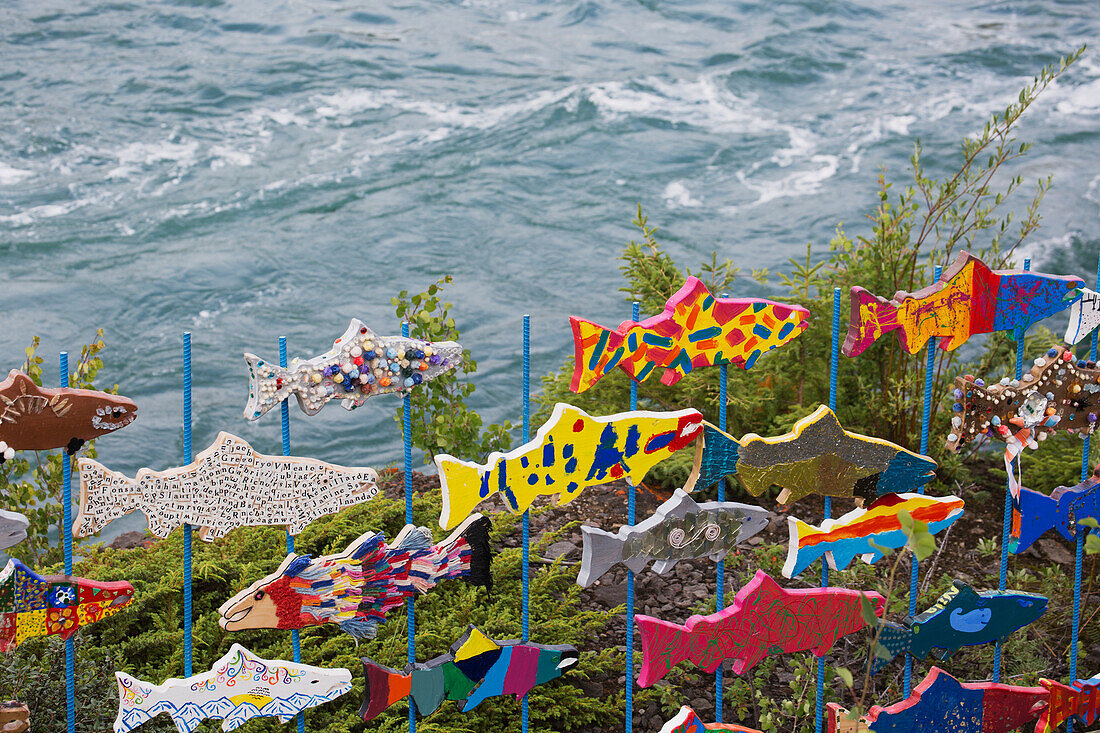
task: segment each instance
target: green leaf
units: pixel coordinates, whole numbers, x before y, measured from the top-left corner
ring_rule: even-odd
[[[844,667],[834,667],[835,675],[840,678],[843,683],[850,689],[853,687],[854,681],[853,676],[850,670]]]
[[[865,593],[860,593],[860,609],[862,618],[866,625],[871,628],[875,628],[879,625],[880,620],[876,613],[875,605]]]

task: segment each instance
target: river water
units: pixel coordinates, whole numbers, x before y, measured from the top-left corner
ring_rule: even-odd
[[[106,330],[105,378],[140,403],[138,422],[99,443],[101,460],[122,471],[176,466],[181,460],[181,332],[194,332],[196,452],[223,429],[239,434],[261,451],[279,452],[278,413],[252,424],[240,417],[248,389],[243,350],[274,358],[278,335],[288,336],[291,356],[321,353],[355,316],[383,334],[399,331],[389,297],[452,273],[454,315],[480,366],[473,403],[491,421],[519,418],[521,313],[533,315],[533,374],[552,370],[572,351],[567,316],[576,313],[612,325],[628,314],[616,262],[637,202],[643,204],[679,264],[695,266],[715,248],[742,267],[780,270],[811,241],[824,245],[838,221],[854,234],[865,231],[880,166],[901,178],[915,139],[923,140],[931,173],[942,173],[958,160],[958,141],[1007,104],[1039,68],[1087,41],[1097,46],[1029,112],[1020,133],[1037,145],[1017,170],[1030,179],[1054,172],[1043,228],[1026,249],[1038,268],[1089,275],[1100,240],[1100,11],[1095,0],[1052,2],[730,1],[672,2],[492,0],[379,2],[6,0],[0,11],[0,364],[16,368],[32,335],[39,334],[52,381],[59,349],[78,350],[99,325]],[[391,465],[401,461],[400,427],[391,420],[396,398],[377,398],[352,414],[333,405],[312,419],[292,409],[293,452],[346,464]],[[116,522],[103,536],[144,524],[140,515]],[[746,278],[736,295],[769,293]]]

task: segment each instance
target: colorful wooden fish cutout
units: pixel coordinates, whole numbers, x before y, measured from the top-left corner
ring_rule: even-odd
[[[827,703],[828,733],[867,733],[873,729],[874,733],[1009,733],[1038,718],[1047,706],[1048,691],[1041,687],[1023,687],[991,682],[963,683],[938,667],[932,667],[927,676],[913,690],[909,697],[888,707],[873,706],[859,721],[848,719],[848,712],[836,703]]]
[[[905,626],[884,622],[878,641],[892,656],[888,658],[876,656],[870,672],[876,673],[883,668],[896,656],[907,653],[917,659],[924,659],[935,649],[942,649],[939,660],[946,660],[963,646],[976,646],[1005,640],[1011,633],[1033,622],[1043,615],[1047,609],[1048,599],[1041,595],[1012,591],[993,591],[977,592],[961,581],[955,581],[953,588],[945,593],[926,611],[912,618]]]
[[[1088,727],[1100,721],[1100,674],[1089,679],[1077,680],[1071,685],[1065,685],[1042,677],[1038,683],[1049,692],[1049,705],[1043,712],[1036,724],[1035,733],[1052,733],[1060,727],[1062,723],[1072,718],[1082,726],[1082,730],[1087,731]]]
[[[673,385],[694,368],[722,364],[735,364],[746,369],[751,368],[760,355],[792,340],[808,327],[809,311],[804,308],[761,299],[730,299],[713,296],[702,281],[695,277],[688,277],[684,285],[667,302],[663,313],[640,322],[625,321],[613,330],[574,316],[570,316],[575,348],[575,369],[570,388],[575,393],[584,392],[616,366],[637,382],[644,382],[655,370],[664,369],[661,384]]]
[[[148,518],[150,531],[157,537],[166,537],[177,527],[187,524],[199,527],[199,537],[207,541],[222,537],[237,526],[286,525],[291,534],[298,534],[315,519],[378,496],[376,470],[364,467],[348,468],[308,458],[259,454],[243,439],[221,431],[211,446],[201,452],[190,465],[158,472],[143,467],[132,480],[89,458],[79,458],[80,482],[80,508],[73,526],[74,536],[85,537],[100,531],[111,521],[140,509]]]
[[[967,375],[955,379],[952,430],[947,437],[946,446],[948,450],[957,451],[972,440],[984,435],[1003,441],[1027,444],[1032,438],[1045,439],[1045,434],[1061,430],[1087,435],[1095,431],[1100,410],[1100,370],[1095,363],[1075,359],[1071,351],[1060,345],[1051,348],[1042,356],[1035,359],[1033,367],[1019,380],[1004,378],[999,383],[987,385],[983,380]]]
[[[467,713],[489,697],[513,695],[518,702],[534,687],[556,679],[577,664],[580,655],[575,647],[567,645],[550,646],[512,640],[494,641],[471,624],[464,635],[451,646],[451,651],[422,664],[408,664],[402,672],[383,666],[367,658],[362,659],[366,676],[366,682],[360,715],[368,722],[394,704],[408,697],[412,698],[420,715],[428,715],[438,709],[445,700],[463,701],[462,711]]]
[[[128,398],[99,391],[73,388],[52,389],[40,387],[28,376],[19,370],[11,370],[7,378],[0,385],[0,441],[11,450],[44,450],[63,448],[72,456],[86,442],[123,428],[136,419],[137,405]],[[0,454],[0,463],[13,454],[5,449]]]
[[[898,516],[901,511],[908,511],[914,520],[927,523],[929,533],[936,534],[950,526],[963,514],[964,500],[952,496],[934,497],[912,493],[887,495],[877,500],[867,508],[857,508],[835,519],[827,519],[818,527],[788,516],[789,537],[788,553],[782,573],[785,578],[792,578],[800,574],[816,560],[824,556],[833,570],[845,570],[857,556],[870,565],[884,556],[876,546],[896,549],[905,546],[907,539]]]
[[[1100,293],[1086,288],[1081,288],[1081,298],[1074,302],[1070,309],[1069,323],[1064,338],[1064,343],[1074,345],[1079,343],[1100,325]]]
[[[443,580],[458,578],[491,588],[489,535],[490,521],[478,513],[469,517],[450,537],[434,545],[428,528],[406,525],[390,545],[381,533],[368,532],[355,539],[343,553],[315,558],[290,553],[275,572],[259,580],[224,603],[219,609],[221,627],[229,631],[260,628],[295,629],[332,623],[357,639],[375,638],[378,625],[389,611],[420,593],[426,593]]]
[[[119,696],[119,710],[114,725],[114,733],[128,733],[162,713],[168,713],[180,733],[192,733],[205,719],[222,719],[222,731],[233,731],[247,721],[259,717],[276,717],[285,724],[303,710],[321,705],[347,693],[352,687],[352,674],[346,669],[327,669],[289,661],[263,659],[238,644],[233,644],[229,650],[209,671],[183,679],[172,678],[159,685],[145,682],[123,672],[116,672]]]
[[[29,522],[26,516],[20,513],[0,509],[0,551],[14,546],[26,539],[29,526]]]
[[[627,478],[635,485],[643,480],[650,468],[692,442],[701,431],[702,415],[693,409],[670,412],[627,412],[596,418],[575,407],[558,402],[546,423],[539,428],[534,439],[507,453],[493,452],[483,464],[467,462],[446,454],[437,454],[434,460],[439,473],[442,495],[441,528],[453,528],[496,490],[500,493],[507,507],[516,514],[521,514],[540,496],[553,496],[555,505],[564,505],[576,498],[584,488]]]
[[[684,488],[690,491],[696,486],[707,487],[731,474],[736,474],[750,495],[759,496],[774,485],[783,489],[776,501],[783,505],[811,494],[839,497],[857,496],[872,502],[877,496],[914,490],[933,480],[937,463],[930,458],[907,450],[888,441],[843,430],[833,410],[823,405],[796,423],[791,433],[769,438],[748,434],[739,441],[709,424],[704,424],[703,440],[697,445],[694,468]]]
[[[135,589],[126,581],[100,582],[78,577],[59,575],[40,576],[18,560],[10,559],[0,575],[0,652],[10,651],[30,638],[58,634],[64,639],[71,638],[81,626],[85,626],[117,613],[131,602]]]
[[[683,626],[644,615],[634,616],[642,642],[643,660],[638,682],[640,687],[649,687],[661,679],[680,662],[688,660],[710,674],[726,660],[733,660],[733,674],[744,674],[767,656],[772,654],[808,651],[819,657],[825,654],[839,638],[863,629],[866,625],[861,614],[860,596],[864,596],[874,603],[876,616],[882,616],[886,600],[876,592],[863,593],[839,588],[784,589],[763,571],[758,570],[754,578],[739,591],[729,607],[708,616],[691,616]]]
[[[1077,289],[1083,287],[1083,281],[1078,277],[1049,275],[1019,270],[992,271],[983,261],[963,251],[938,281],[914,293],[899,290],[890,302],[857,286],[851,288],[851,311],[849,329],[841,352],[848,357],[856,357],[886,333],[895,332],[902,347],[911,354],[918,353],[930,338],[939,337],[939,348],[950,351],[965,343],[971,335],[999,331],[1023,332],[1031,325],[1067,308],[1080,297]]]
[[[345,333],[334,341],[331,351],[303,361],[295,357],[287,369],[248,352],[244,355],[250,374],[249,398],[243,413],[247,420],[256,420],[283,401],[295,395],[302,412],[315,416],[330,400],[339,399],[345,409],[352,410],[362,405],[369,397],[410,390],[447,372],[462,361],[462,345],[452,341],[435,343],[401,336],[379,336],[357,319],[352,319]]]
[[[624,525],[615,533],[588,526],[581,526],[583,542],[581,566],[577,581],[582,587],[588,587],[620,562],[638,574],[653,560],[652,569],[659,574],[667,573],[679,560],[708,557],[715,562],[722,561],[730,550],[767,527],[770,513],[759,507],[732,502],[706,502],[698,505],[683,489],[678,489],[649,518],[635,525]]]
[[[682,706],[676,716],[665,723],[661,729],[660,733],[705,733],[709,731],[732,731],[736,733],[763,733],[760,731],[734,724],[716,723],[704,723],[700,717],[688,706]]]
[[[1059,486],[1048,496],[1040,492],[1021,487],[1018,505],[1013,507],[1010,539],[1008,545],[1010,551],[1015,554],[1023,553],[1038,539],[1050,529],[1056,529],[1066,539],[1072,541],[1076,539],[1079,521],[1089,518],[1100,519],[1100,466],[1097,466],[1092,475],[1082,482],[1072,487]]]

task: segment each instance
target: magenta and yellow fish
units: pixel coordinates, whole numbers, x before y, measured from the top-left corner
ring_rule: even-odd
[[[640,322],[624,321],[615,331],[574,316],[570,316],[575,348],[575,368],[570,389],[577,394],[586,390],[617,366],[637,382],[645,381],[656,369],[664,368],[661,383],[672,386],[696,367],[731,364],[750,369],[761,354],[791,341],[808,327],[809,310],[801,307],[760,299],[734,299],[715,297],[697,277],[688,277],[682,288],[668,300],[663,313]]]

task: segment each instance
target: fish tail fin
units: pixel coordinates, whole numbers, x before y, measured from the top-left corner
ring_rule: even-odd
[[[740,443],[732,436],[704,421],[701,441],[696,442],[696,451],[692,471],[684,487],[685,491],[690,492],[697,486],[704,489],[724,480],[726,476],[737,472]]]
[[[794,517],[788,517],[789,538],[788,553],[782,572],[783,577],[788,578],[796,577],[817,560],[825,555],[830,546],[827,542],[805,545],[807,539],[816,535],[825,534],[819,528],[802,521]]]
[[[142,507],[140,490],[136,481],[132,481],[122,474],[111,470],[94,460],[82,457],[78,459],[81,497],[79,508],[72,529],[74,536],[86,537],[98,532],[112,520]]]
[[[882,669],[896,657],[912,650],[914,634],[909,628],[888,622],[883,622],[879,634],[878,643],[872,650],[873,660],[870,670],[870,674],[875,674]],[[890,655],[888,658],[877,654],[882,648]]]
[[[151,700],[148,691],[150,685],[126,673],[116,671],[115,674],[119,698],[119,710],[113,727],[114,733],[126,733],[141,725],[152,717],[148,709]],[[180,721],[173,719],[180,730]]]
[[[447,578],[462,577],[472,584],[486,587],[490,592],[492,588],[491,565],[493,555],[489,533],[492,526],[490,520],[478,513],[469,516],[452,534],[438,546],[440,571]]]
[[[255,355],[246,352],[244,356],[249,372],[249,397],[242,415],[249,420],[257,420],[276,404],[285,400],[297,391],[297,383],[289,377],[288,369],[266,361]],[[261,397],[266,389],[273,393],[277,402],[265,404]]]
[[[854,357],[859,355],[884,334],[900,329],[901,325],[898,321],[896,307],[885,299],[873,294],[859,286],[852,286],[851,291],[851,310],[849,327],[845,341],[842,347],[842,353],[848,357]],[[901,334],[904,341],[904,329]]]
[[[451,530],[460,524],[490,493],[488,482],[492,472],[487,470],[476,464],[462,461],[450,455],[438,454],[434,460],[438,471],[442,500],[442,506],[439,524],[442,529]]]
[[[643,688],[649,687],[661,679],[675,666],[689,657],[688,637],[690,632],[683,626],[644,615],[636,615],[635,620],[642,644],[643,661],[638,679],[638,685]]]
[[[590,586],[623,559],[624,541],[615,534],[593,527],[581,526],[583,546],[580,570],[577,579],[578,585],[586,588]],[[649,561],[645,559],[642,564]]]
[[[1013,554],[1023,553],[1046,532],[1054,527],[1071,526],[1068,515],[1072,510],[1070,503],[1061,504],[1057,500],[1040,492],[1021,487],[1019,500],[1012,508],[1012,520],[1010,532],[1009,549]]]
[[[410,696],[412,674],[405,674],[376,663],[367,658],[361,658],[365,674],[365,690],[359,712],[364,721],[369,721],[394,704]]]
[[[570,322],[574,337],[575,355],[574,371],[570,387],[574,393],[584,392],[596,383],[612,368],[618,364],[625,350],[621,348],[624,338],[615,331],[586,320],[570,316]]]

